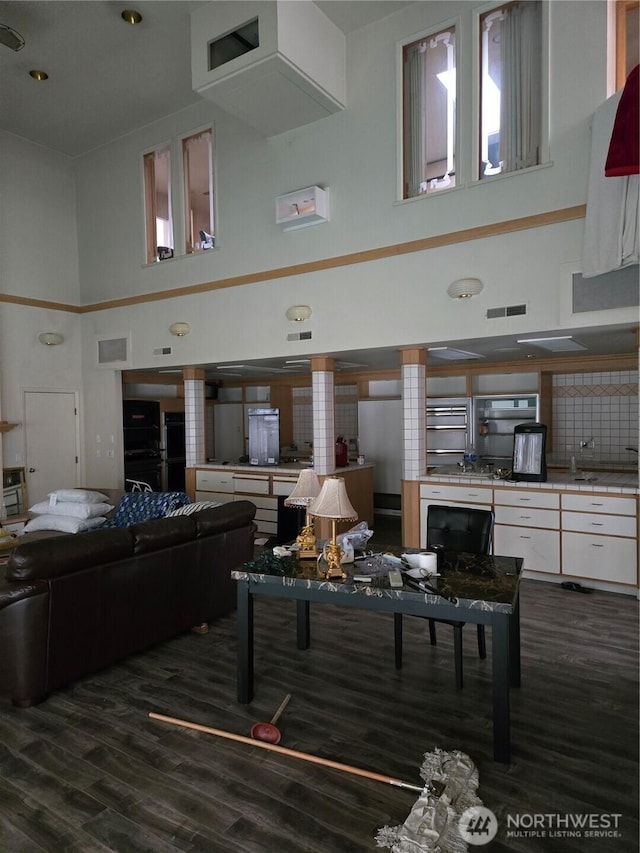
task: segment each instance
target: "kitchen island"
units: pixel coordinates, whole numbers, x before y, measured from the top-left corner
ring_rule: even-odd
[[[289,462],[270,466],[258,466],[247,463],[205,463],[186,470],[186,490],[193,501],[210,500],[222,503],[235,500],[250,500],[256,504],[256,522],[259,532],[268,536],[276,536],[278,532],[278,505],[282,498],[291,494],[301,471],[309,465],[299,462]],[[348,495],[360,521],[367,521],[372,527],[374,518],[373,479],[374,464],[365,463],[336,468],[325,475],[318,475],[321,483],[326,476],[336,476],[344,478]],[[331,524],[328,520],[317,518],[315,522],[316,536],[320,539],[328,539],[331,535]],[[337,524],[337,533],[348,530],[355,522],[346,522]]]
[[[420,540],[420,547],[426,547],[426,519],[429,505],[438,503],[469,506],[493,510],[495,515],[493,552],[524,557],[524,576],[553,582],[573,583],[609,591],[638,594],[638,474],[625,472],[584,471],[577,477],[567,471],[551,470],[545,482],[530,482],[495,479],[491,474],[465,473],[446,469],[432,471],[419,479],[417,488]]]

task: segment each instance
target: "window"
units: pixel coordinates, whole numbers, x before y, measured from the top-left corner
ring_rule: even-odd
[[[148,263],[174,256],[173,227],[171,204],[170,159],[170,148],[167,146],[145,154],[143,158],[145,199],[146,257]]]
[[[481,179],[502,173],[510,173],[537,165],[541,162],[542,130],[542,3],[538,0],[517,0],[480,15],[480,93],[480,154],[479,175]]]
[[[187,254],[213,248],[214,244],[214,208],[212,162],[212,133],[210,128],[201,132],[183,139],[182,144],[184,175],[185,215],[185,249]]]
[[[640,0],[617,0],[616,5],[616,88],[622,88],[630,72],[639,63]]]
[[[403,47],[402,64],[403,100],[403,198],[409,198],[454,186],[456,171],[456,78],[455,27],[448,28],[426,36]]]

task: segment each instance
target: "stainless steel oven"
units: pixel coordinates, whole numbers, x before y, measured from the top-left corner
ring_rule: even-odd
[[[466,396],[456,398],[432,398],[428,403],[426,409],[426,419],[427,465],[432,466],[456,464],[463,461],[464,453],[469,437],[471,406],[471,399]]]

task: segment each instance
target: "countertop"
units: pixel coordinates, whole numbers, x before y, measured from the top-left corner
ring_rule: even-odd
[[[296,474],[310,466],[306,463],[299,462],[287,463],[280,463],[277,465],[261,466],[248,463],[230,463],[204,463],[193,466],[199,470],[216,470],[223,471],[228,470],[250,474],[251,473],[284,474],[288,475]],[[335,468],[326,474],[339,476],[350,471],[376,467],[371,463],[365,463],[360,465],[355,462],[344,467]]]
[[[569,472],[549,471],[546,482],[513,481],[497,479],[489,474],[456,474],[449,470],[445,473],[439,473],[436,469],[429,474],[419,478],[420,482],[444,482],[454,484],[477,485],[523,489],[555,489],[588,492],[608,492],[614,494],[630,494],[635,495],[639,493],[637,473],[621,473],[596,471],[592,472],[584,472],[580,475],[582,479],[575,479]]]

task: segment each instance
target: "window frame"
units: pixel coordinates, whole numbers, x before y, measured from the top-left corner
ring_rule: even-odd
[[[191,230],[190,211],[190,205],[188,201],[187,169],[185,163],[186,153],[185,142],[206,132],[210,134],[209,187],[210,196],[209,200],[210,216],[212,221],[214,241],[213,249],[217,248],[217,218],[216,195],[215,189],[217,184],[215,169],[216,164],[214,127],[211,123],[181,134],[179,138],[180,154],[179,162],[180,172],[180,182],[182,189],[183,221],[183,242],[185,255],[199,255],[206,250],[194,248],[194,235]]]
[[[172,247],[175,257],[175,222],[173,196],[173,182],[172,178],[173,166],[173,146],[171,140],[157,144],[142,152],[142,189],[143,197],[144,245],[145,264],[152,264],[158,262],[158,238],[156,221],[157,217],[157,208],[155,186],[155,170],[150,156],[165,150],[169,152],[169,164],[168,171],[169,185],[167,189],[168,203],[173,243]],[[152,185],[149,177],[153,175],[154,180]]]
[[[471,159],[472,165],[472,183],[477,184],[485,184],[533,171],[550,165],[549,120],[550,98],[549,83],[550,79],[549,62],[550,45],[549,26],[549,0],[541,0],[541,103],[539,159],[537,164],[516,170],[500,172],[494,175],[482,175],[482,126],[481,122],[482,94],[481,41],[482,37],[481,18],[490,13],[509,5],[515,0],[499,0],[499,2],[490,2],[473,10],[472,27],[472,48],[471,52],[473,67],[474,95],[473,100],[473,126]]]
[[[628,75],[626,68],[627,60],[627,33],[629,28],[627,16],[630,11],[640,8],[640,0],[616,0],[615,7],[615,29],[616,33],[615,42],[615,67],[616,91],[624,86]]]
[[[396,53],[397,105],[396,116],[397,138],[397,198],[399,202],[410,202],[438,195],[449,190],[454,190],[463,185],[460,179],[461,169],[461,124],[459,107],[461,83],[461,76],[459,63],[460,51],[461,25],[460,17],[456,16],[406,37],[396,42]],[[429,188],[424,192],[413,196],[405,195],[405,107],[404,62],[405,49],[415,43],[435,37],[448,30],[454,30],[454,42],[456,73],[454,137],[453,145],[456,181],[452,187]]]

